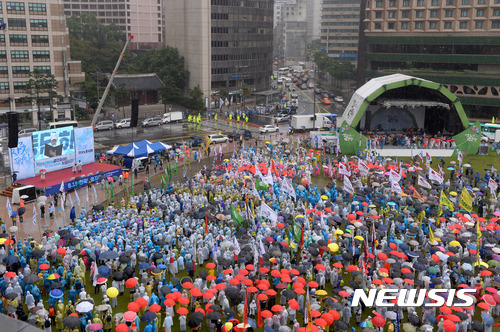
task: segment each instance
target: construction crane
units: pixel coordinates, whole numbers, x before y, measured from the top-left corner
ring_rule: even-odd
[[[133,38],[133,35],[129,33],[125,44],[119,58],[117,62],[110,78],[102,96],[100,100],[91,124],[91,126],[95,126],[99,118],[99,115],[102,108],[109,92],[112,83],[116,73],[124,56],[126,50],[129,43]]]

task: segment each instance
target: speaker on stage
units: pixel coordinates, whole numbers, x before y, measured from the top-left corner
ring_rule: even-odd
[[[18,144],[18,131],[19,133],[18,124],[18,113],[16,112],[8,112],[7,114],[8,130],[8,147],[11,148],[16,148]]]
[[[137,127],[138,122],[139,104],[139,99],[134,98],[134,99],[131,100],[131,120],[130,127]]]

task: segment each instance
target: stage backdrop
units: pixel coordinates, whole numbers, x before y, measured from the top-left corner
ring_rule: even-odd
[[[75,163],[75,147],[73,126],[58,128],[34,132],[32,133],[33,143],[33,148],[35,163],[35,172],[38,173],[41,169],[45,169],[48,172],[70,167]]]
[[[18,139],[18,147],[9,149],[10,153],[10,167],[13,172],[17,172],[17,179],[20,180],[31,177],[35,176],[33,147],[31,137],[22,137]]]
[[[95,161],[94,152],[94,144],[93,127],[84,127],[82,128],[75,128],[74,130],[75,142],[76,162],[80,161],[84,164],[91,163]]]

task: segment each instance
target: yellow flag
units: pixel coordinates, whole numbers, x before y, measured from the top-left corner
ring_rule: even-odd
[[[480,229],[480,223],[481,222],[477,221],[477,226],[476,233],[477,231],[476,238],[476,247],[477,263],[480,263],[480,257],[479,253],[480,245],[480,240],[482,236],[482,233]]]
[[[459,204],[459,206],[463,207],[467,212],[471,212],[472,210],[472,198],[466,188],[464,187],[461,193]]]
[[[438,217],[439,217],[443,214],[441,202],[438,206]]]
[[[433,245],[435,240],[431,225],[431,223],[429,223],[429,237],[431,245]]]
[[[207,135],[206,139],[205,148],[205,154],[207,153],[209,146],[211,143],[211,141]]]
[[[440,204],[447,206],[450,211],[454,211],[454,206],[452,202],[447,198],[446,194],[441,190],[440,199]]]

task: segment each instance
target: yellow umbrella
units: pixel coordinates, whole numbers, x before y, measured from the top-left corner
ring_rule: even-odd
[[[54,280],[60,277],[58,274],[57,276],[54,274],[52,274],[48,276],[47,279],[50,280]]]
[[[6,238],[0,238],[0,245],[2,245],[8,240]]]
[[[457,193],[455,191],[451,191],[450,194],[452,196],[457,196]]]
[[[338,229],[333,233],[336,235],[343,235],[344,233],[342,230]]]
[[[448,244],[455,247],[461,246],[460,245],[460,243],[458,241],[454,240],[455,241],[452,241]]]
[[[485,262],[481,261],[480,263],[476,262],[474,265],[476,266],[481,265],[487,268],[489,268],[489,265]]]
[[[290,247],[294,249],[298,247],[296,245],[293,241],[290,245]]]
[[[233,327],[233,323],[229,322],[226,322],[224,325],[224,326],[226,329],[226,331],[230,331]]]
[[[330,251],[335,253],[336,252],[339,250],[339,247],[337,243],[332,243],[328,244],[328,249],[329,247]]]
[[[328,200],[328,196],[324,195],[323,196],[322,194],[321,199],[326,200]]]
[[[361,241],[364,241],[364,238],[363,237],[358,235],[359,236],[356,236],[353,238]]]
[[[269,141],[264,142],[267,144],[271,144],[271,142]]]
[[[370,208],[375,208],[377,207],[373,204],[369,205]]]
[[[302,215],[297,215],[295,218],[295,219],[300,218],[304,218],[304,216]]]
[[[319,296],[322,296],[327,295],[327,292],[324,290],[317,290],[315,294]]]
[[[111,287],[106,290],[106,294],[111,298],[117,297],[119,293],[118,289],[114,287]]]

